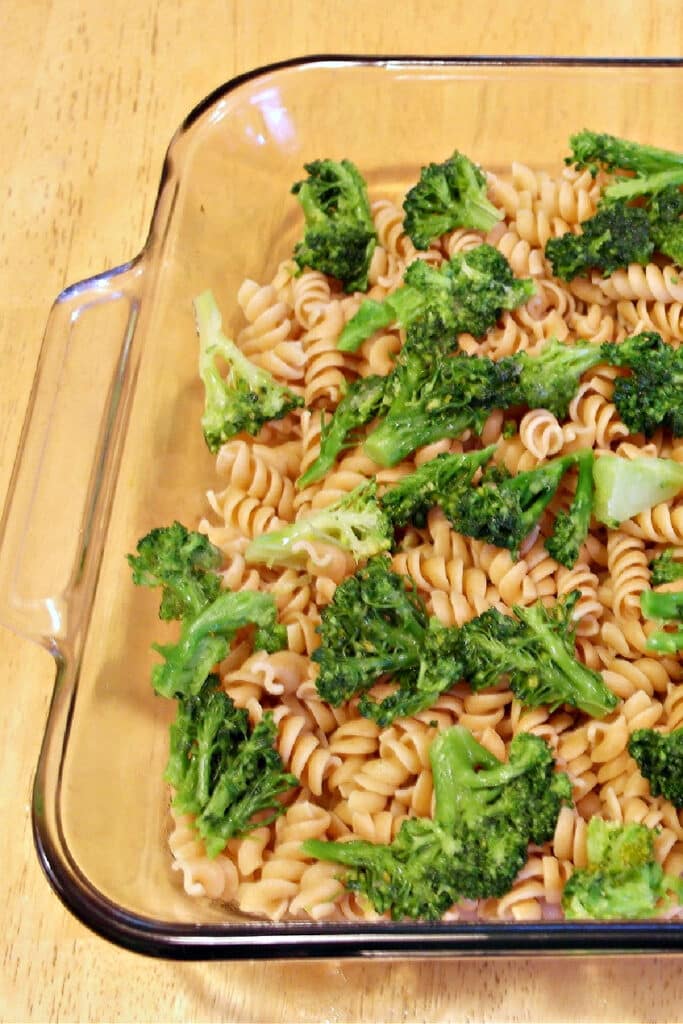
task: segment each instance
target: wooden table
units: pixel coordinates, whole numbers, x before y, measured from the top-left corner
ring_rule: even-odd
[[[149,222],[166,144],[179,121],[204,94],[240,71],[286,57],[308,53],[520,53],[667,56],[683,53],[683,5],[677,0],[575,0],[571,3],[518,0],[395,0],[390,4],[356,0],[135,0],[128,4],[91,0],[3,0],[1,18],[3,139],[0,148],[0,366],[0,501],[6,492],[50,302],[64,285],[130,258],[140,248]],[[4,891],[0,913],[0,1016],[2,1020],[231,1021],[479,1020],[484,1021],[625,1021],[682,1019],[683,976],[680,960],[571,959],[530,961],[273,964],[181,964],[153,961],[116,949],[88,932],[63,909],[43,878],[33,851],[29,810],[31,780],[50,697],[54,667],[46,652],[0,630],[1,711],[0,716],[0,858]]]

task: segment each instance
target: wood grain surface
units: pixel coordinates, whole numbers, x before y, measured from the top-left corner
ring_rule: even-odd
[[[52,299],[67,284],[130,258],[141,248],[150,218],[165,149],[177,124],[200,98],[236,73],[282,58],[309,53],[511,53],[678,56],[683,52],[683,4],[678,0],[575,0],[571,3],[488,0],[394,0],[391,4],[350,0],[135,0],[128,4],[91,0],[0,0],[3,73],[0,82],[5,127],[0,148],[0,501],[6,492],[37,360],[42,331]],[[0,1018],[4,1021],[578,1021],[674,1021],[682,1017],[683,977],[680,959],[585,959],[278,964],[183,964],[148,960],[115,948],[88,932],[65,911],[47,885],[33,851],[29,808],[31,783],[51,694],[54,665],[45,651],[0,630],[0,798],[2,889],[0,912]]]

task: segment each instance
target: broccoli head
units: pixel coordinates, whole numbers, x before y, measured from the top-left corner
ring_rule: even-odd
[[[562,342],[553,338],[544,344],[538,353],[532,356],[525,352],[519,352],[512,357],[520,367],[519,384],[519,403],[533,409],[547,409],[557,417],[563,418],[567,415],[570,402],[575,397],[581,376],[588,370],[599,364],[603,359],[600,346],[586,341],[578,341],[572,344]]]
[[[362,700],[358,710],[384,726],[397,717],[406,717],[432,704],[441,692],[456,684],[460,677],[460,665],[454,653],[458,630],[443,627],[428,615],[424,603],[411,579],[392,572],[387,557],[377,557],[337,586],[331,603],[323,609],[319,629],[321,644],[311,656],[319,666],[316,688],[322,699],[335,706],[368,689],[385,676],[397,685],[396,691],[378,704],[368,698]]]
[[[486,197],[487,184],[485,174],[474,163],[456,150],[449,159],[440,164],[432,163],[422,168],[419,182],[408,191],[403,206],[405,213],[405,231],[418,249],[427,249],[432,240],[457,227],[466,227],[487,232],[502,216],[501,212]]]
[[[366,291],[368,287],[368,272],[377,237],[371,214],[365,181],[354,164],[348,160],[321,159],[304,165],[309,178],[295,184],[292,188],[301,205],[305,220],[304,239],[295,246],[294,259],[301,271],[308,267],[338,279],[346,291]]]
[[[649,565],[651,573],[651,586],[656,587],[668,583],[683,579],[683,562],[676,560],[674,549],[668,548],[652,560]]]
[[[656,916],[658,911],[681,899],[681,881],[666,875],[654,856],[655,831],[635,822],[624,824],[592,817],[587,828],[587,868],[574,871],[565,886],[562,897],[562,905],[566,919],[572,920],[591,919],[603,920],[644,918]]]
[[[575,165],[578,169],[589,168],[594,175],[600,168],[612,172],[618,170],[631,171],[643,176],[671,170],[677,167],[683,168],[683,155],[656,147],[623,139],[606,133],[599,133],[585,130],[570,137],[571,156],[566,159],[566,163]]]
[[[683,193],[678,186],[669,186],[654,195],[646,208],[650,222],[652,236],[657,250],[670,258],[679,266],[683,267]]]
[[[240,592],[223,591],[196,616],[184,619],[179,640],[174,644],[153,646],[165,660],[153,668],[152,683],[157,693],[168,698],[196,695],[215,665],[226,657],[235,634],[241,628],[252,624],[257,627],[254,637],[254,648],[273,652],[286,646],[286,628],[277,623],[277,610],[273,596],[263,592],[244,591]]]
[[[126,556],[132,571],[133,582],[137,585],[163,588],[159,616],[162,620],[179,619],[196,616],[205,605],[213,601],[219,594],[221,587],[221,578],[216,571],[221,563],[221,553],[204,535],[194,531],[189,531],[177,521],[169,527],[155,528],[138,542],[136,554]]]
[[[243,836],[254,828],[272,822],[285,808],[279,798],[290,789],[300,786],[298,779],[285,771],[279,754],[274,746],[278,731],[271,712],[266,712],[259,723],[251,730],[246,710],[236,708],[230,697],[218,688],[218,677],[209,676],[198,692],[179,701],[176,718],[170,729],[170,752],[165,777],[175,791],[173,806],[178,812],[195,815],[194,826],[202,837],[209,858],[219,854],[231,838]]]
[[[495,449],[493,445],[484,449],[463,453],[442,454],[424,463],[417,469],[387,489],[381,499],[381,504],[394,526],[402,526],[410,523],[416,526],[424,526],[426,519],[426,514],[431,507],[440,504],[443,495],[453,496],[456,491],[460,493],[469,489],[476,471],[490,460]]]
[[[439,320],[444,330],[450,331],[454,347],[456,334],[465,332],[479,337],[496,324],[502,311],[513,309],[527,301],[536,292],[532,279],[516,279],[505,257],[491,245],[482,244],[466,252],[456,254],[438,269],[421,260],[416,260],[407,268],[402,285],[380,302],[369,299],[362,303],[359,309],[346,325],[339,338],[338,347],[344,351],[354,351],[376,331],[395,323],[407,330],[415,320],[428,313]]]
[[[200,347],[199,372],[205,388],[205,403],[202,426],[207,445],[212,452],[216,452],[222,444],[241,431],[255,436],[266,422],[281,418],[294,409],[303,405],[303,399],[275,380],[269,372],[257,366],[245,357],[236,345],[223,334],[221,316],[212,293],[206,290],[193,301]],[[228,366],[228,377],[223,379],[216,364],[216,357],[224,360]]]
[[[408,918],[437,919],[458,900],[500,897],[508,891],[527,858],[529,842],[542,843],[552,836],[562,803],[571,803],[571,788],[567,776],[555,773],[552,755],[545,741],[527,733],[513,738],[506,764],[487,751],[462,725],[439,732],[429,748],[435,795],[435,819],[410,818],[403,822],[395,839],[389,846],[361,841],[337,842],[306,840],[302,849],[309,856],[339,863],[349,868],[344,877],[345,887],[366,897],[379,913],[389,912],[394,919]]]
[[[576,707],[593,717],[600,718],[616,707],[617,699],[607,687],[599,674],[583,664],[576,658],[572,612],[581,593],[574,591],[548,609],[539,600],[528,608],[513,606],[514,617],[504,615],[494,607],[466,623],[460,630],[460,653],[464,677],[475,691],[494,686],[506,677],[515,696],[526,706],[546,705],[553,709],[564,704]]]
[[[376,484],[373,478],[330,505],[314,512],[281,529],[265,533],[251,541],[246,550],[245,557],[248,562],[300,568],[308,562],[310,542],[335,546],[347,550],[358,563],[392,547],[393,535],[390,522],[376,499]]]
[[[678,809],[683,809],[683,727],[665,735],[649,728],[642,728],[634,731],[630,737],[628,747],[629,752],[636,762],[643,777],[648,780],[651,794],[655,797],[661,795],[672,803]]]
[[[605,274],[610,274],[633,263],[645,264],[650,261],[654,248],[648,215],[642,208],[629,206],[624,202],[617,202],[598,211],[594,216],[582,222],[580,234],[566,233],[558,238],[550,238],[546,244],[545,253],[551,264],[553,273],[556,277],[569,281],[595,268]]]
[[[603,359],[614,366],[625,367],[632,371],[632,375],[615,379],[613,399],[620,417],[631,433],[642,433],[649,437],[660,427],[670,429],[676,437],[683,436],[683,349],[674,347],[664,342],[658,333],[646,332],[626,339],[619,344],[607,343],[602,345]]]

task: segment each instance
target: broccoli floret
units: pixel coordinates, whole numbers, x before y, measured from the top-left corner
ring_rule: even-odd
[[[381,504],[394,526],[402,526],[408,523],[418,526],[424,525],[427,511],[433,506],[440,504],[442,495],[468,490],[476,471],[490,460],[495,449],[493,445],[484,449],[465,453],[442,454],[423,464],[419,468],[390,487],[381,498]]]
[[[640,601],[641,609],[645,617],[670,625],[681,622],[683,618],[683,591],[675,592],[657,592],[650,590],[643,590],[640,595]],[[667,629],[657,630],[648,637],[647,648],[661,654],[674,654],[683,649],[683,626],[678,625],[676,629],[671,630]]]
[[[565,474],[577,461],[578,454],[570,454],[550,461],[534,469],[511,476],[504,467],[493,466],[485,470],[479,486],[442,496],[441,505],[445,514],[457,532],[510,550],[516,556],[523,541],[536,526],[543,512],[554,496]]]
[[[367,194],[366,183],[355,165],[349,160],[336,161],[329,159],[321,159],[304,165],[309,178],[294,184],[292,190],[300,202],[305,218],[304,239],[295,246],[294,259],[301,271],[308,267],[339,279],[346,291],[366,291],[368,287],[368,270],[377,239]]]
[[[157,693],[168,698],[196,695],[214,666],[226,657],[232,640],[238,629],[254,623],[257,628],[254,637],[254,648],[273,652],[286,646],[286,628],[277,624],[277,611],[274,599],[271,594],[250,591],[234,592],[224,591],[193,618],[184,619],[179,640],[174,644],[152,646],[165,660],[153,668],[152,683]]]
[[[548,609],[539,600],[528,608],[513,606],[514,617],[504,615],[494,607],[462,626],[460,650],[464,677],[475,691],[497,685],[503,677],[507,677],[512,691],[521,702],[529,706],[547,705],[552,709],[564,704],[569,704],[596,718],[602,717],[616,707],[617,699],[605,685],[600,675],[577,660],[575,653],[572,612],[581,593],[574,591]]]
[[[546,551],[558,562],[568,568],[572,568],[578,560],[581,547],[589,531],[593,505],[593,466],[594,458],[592,450],[586,450],[577,454],[578,470],[578,477],[575,494],[568,512],[560,511],[555,518],[552,535],[545,542]]]
[[[602,361],[601,346],[585,341],[578,341],[572,344],[565,343],[553,338],[543,345],[539,352],[532,356],[524,352],[517,353],[513,358],[520,366],[519,389],[519,403],[534,409],[540,408],[548,410],[561,419],[567,415],[569,404],[575,396],[582,375]]]
[[[683,579],[683,562],[676,560],[674,549],[670,548],[665,550],[653,559],[649,564],[649,568],[651,572],[651,586],[656,587],[668,583]]]
[[[176,520],[171,527],[155,528],[138,542],[136,555],[128,554],[127,559],[133,571],[132,576],[134,584],[152,587],[161,586],[162,594],[159,616],[162,620],[181,619],[197,615],[205,605],[213,601],[219,594],[222,580],[216,571],[221,563],[221,552],[202,534],[188,530]]]
[[[346,325],[339,338],[338,347],[343,351],[354,351],[376,331],[394,323],[406,329],[417,319],[427,313],[437,316],[445,328],[452,332],[454,348],[456,335],[466,332],[479,337],[496,323],[503,310],[516,308],[534,295],[535,287],[532,279],[516,279],[506,258],[491,245],[483,244],[467,252],[457,254],[437,270],[420,259],[411,263],[404,276],[404,283],[381,302],[367,299]]]
[[[427,249],[432,240],[457,227],[466,227],[487,232],[503,215],[486,197],[487,184],[485,175],[477,165],[456,150],[450,158],[440,164],[432,163],[422,168],[419,182],[407,192],[403,205],[405,213],[404,227],[417,249]]]
[[[642,728],[634,731],[630,737],[628,747],[629,752],[636,762],[643,777],[648,780],[651,794],[655,797],[661,795],[678,809],[683,809],[683,727],[665,735],[649,728]]]
[[[612,135],[585,130],[570,137],[571,155],[565,162],[575,165],[579,168],[589,168],[594,175],[600,167],[608,171],[623,170],[632,171],[644,176],[672,170],[679,166],[683,171],[683,155],[656,147],[623,139]]]
[[[317,542],[346,549],[358,563],[390,548],[394,539],[390,522],[376,499],[376,484],[374,479],[359,486],[339,500],[281,529],[263,534],[251,541],[246,550],[245,557],[248,562],[299,568],[305,567],[309,556],[308,543]]]
[[[204,840],[208,857],[216,857],[231,838],[245,835],[254,828],[272,822],[285,808],[278,798],[291,788],[299,786],[298,778],[286,772],[274,745],[278,731],[271,712],[266,712],[254,729],[250,729],[247,711],[236,708],[230,697],[217,687],[218,678],[210,675],[199,691],[179,701],[176,718],[170,729],[170,752],[165,778],[175,790],[173,806],[180,813],[195,814],[194,826]]]
[[[480,433],[492,408],[504,408],[515,400],[519,369],[510,357],[497,361],[464,354],[436,361],[429,369],[409,355],[396,371],[385,417],[367,439],[364,446],[365,453],[381,466],[394,466],[417,448],[444,438],[460,436],[467,428]]]
[[[255,436],[267,421],[281,418],[294,409],[303,405],[303,399],[275,380],[270,373],[254,364],[243,355],[236,345],[223,334],[221,316],[212,292],[207,289],[193,301],[200,347],[199,372],[205,388],[205,406],[201,422],[206,442],[211,452],[216,452],[222,444],[241,431]],[[217,356],[225,361],[229,367],[227,379],[223,379],[216,364]]]
[[[670,186],[653,196],[647,207],[647,211],[650,222],[652,236],[657,250],[670,258],[679,266],[683,266],[683,193],[678,187]]]
[[[614,529],[622,522],[660,503],[675,497],[683,488],[683,465],[673,460],[644,457],[628,459],[610,455],[603,455],[595,459],[593,470],[595,493],[593,512],[597,520]]]
[[[659,910],[681,899],[681,880],[666,875],[654,856],[655,831],[635,822],[624,824],[592,817],[587,828],[587,868],[574,871],[564,888],[562,902],[565,917],[570,920],[593,919],[602,920],[655,917]]]
[[[676,437],[683,436],[683,349],[665,343],[658,333],[646,332],[626,339],[619,344],[607,343],[602,345],[603,359],[614,366],[626,367],[632,370],[632,376],[616,378],[614,385],[613,400],[621,418],[631,433],[642,433],[650,437],[660,426],[670,429]]]
[[[379,704],[367,698],[361,699],[359,712],[385,726],[397,717],[406,717],[433,704],[440,693],[457,683],[460,677],[459,663],[454,655],[458,630],[445,628],[429,616],[412,580],[391,571],[388,559],[380,556],[372,559],[360,570],[337,586],[331,603],[323,609],[319,629],[321,644],[311,656],[320,666],[316,686],[321,699],[336,706],[369,689],[384,675],[397,684],[397,690]]]
[[[297,486],[303,489],[321,478],[330,470],[339,454],[349,443],[349,439],[361,427],[373,419],[382,407],[384,401],[387,384],[387,377],[373,375],[357,380],[350,384],[330,420],[323,423],[321,430],[320,454],[297,481]]]
[[[582,222],[580,234],[567,233],[557,238],[550,238],[546,244],[545,253],[551,264],[553,273],[557,277],[567,281],[596,268],[606,275],[633,263],[646,264],[650,261],[654,248],[648,216],[645,210],[618,202],[598,211],[594,216]]]
[[[511,743],[508,763],[502,763],[482,746],[463,726],[455,726],[439,733],[429,749],[435,790],[435,819],[412,818],[405,821],[390,846],[361,841],[342,842],[306,841],[302,850],[310,856],[339,863],[349,868],[343,879],[347,888],[365,896],[379,913],[390,912],[393,919],[410,918],[437,919],[458,900],[500,897],[508,891],[527,858],[529,842],[541,843],[552,837],[562,803],[571,803],[571,788],[567,776],[554,772],[553,756],[544,740],[529,734],[518,734]]]

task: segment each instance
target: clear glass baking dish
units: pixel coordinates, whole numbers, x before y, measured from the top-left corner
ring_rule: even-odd
[[[311,57],[262,68],[229,81],[197,106],[179,129],[168,150],[148,240],[141,254],[129,263],[67,289],[57,298],[49,320],[4,519],[0,579],[0,617],[6,625],[48,647],[56,661],[56,684],[34,784],[33,819],[37,853],[51,883],[71,912],[108,939],[143,953],[185,959],[389,955],[398,956],[583,952],[670,952],[683,950],[683,925],[671,923],[564,924],[274,924],[248,920],[210,902],[187,897],[167,854],[167,798],[163,784],[169,703],[155,699],[149,682],[151,639],[160,639],[154,601],[132,585],[123,556],[150,527],[176,518],[195,523],[214,464],[195,429],[203,398],[197,375],[191,297],[207,286],[230,296],[245,276],[267,281],[294,244],[299,215],[286,197],[304,162],[320,156],[349,157],[361,167],[373,191],[396,196],[416,178],[421,163],[458,147],[494,171],[519,158],[532,167],[555,166],[571,131],[587,126],[683,149],[678,113],[683,95],[683,60],[643,61],[518,58],[414,58]]]

